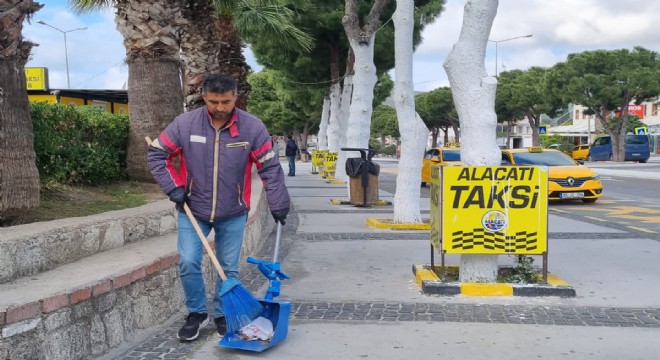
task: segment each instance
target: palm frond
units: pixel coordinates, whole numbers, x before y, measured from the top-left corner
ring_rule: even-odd
[[[294,21],[297,14],[288,7],[277,4],[267,4],[275,1],[254,0],[241,2],[241,7],[235,12],[233,17],[234,25],[241,35],[244,40],[249,43],[253,40],[257,39],[270,41],[280,44],[283,48],[293,50],[300,50],[306,52],[311,51],[314,45],[314,39],[307,33],[294,25]]]
[[[116,4],[116,0],[68,0],[68,6],[72,9],[79,15],[86,13],[90,13],[103,10],[112,7]]]

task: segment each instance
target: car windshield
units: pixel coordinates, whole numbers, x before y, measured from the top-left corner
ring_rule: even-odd
[[[545,151],[543,152],[534,153],[532,152],[528,152],[514,153],[513,155],[516,165],[533,165],[556,166],[577,165],[573,160],[563,153],[555,151]]]
[[[443,161],[460,161],[460,150],[443,150]]]
[[[647,135],[627,135],[625,140],[626,144],[646,144],[648,143],[648,139]]]

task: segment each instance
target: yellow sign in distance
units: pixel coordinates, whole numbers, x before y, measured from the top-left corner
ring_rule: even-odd
[[[648,132],[648,128],[645,126],[641,126],[643,127],[636,127],[634,130],[634,134],[637,135],[646,135],[650,132]]]
[[[25,70],[26,84],[27,90],[48,90],[48,79],[47,68],[43,67],[27,67],[23,69]]]
[[[528,166],[444,166],[441,173],[442,183],[442,223],[441,228],[443,249],[448,253],[475,254],[543,254],[547,249],[548,172],[546,167]]]
[[[336,162],[338,157],[338,153],[336,152],[328,152],[325,154],[324,161],[324,167],[327,178],[331,180],[335,178],[336,164]]]
[[[312,166],[317,167],[315,168],[320,168],[322,165],[323,164],[324,152],[319,150],[313,150],[312,153]]]

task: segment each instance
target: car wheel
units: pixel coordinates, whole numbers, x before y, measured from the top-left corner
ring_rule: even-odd
[[[423,182],[421,182],[421,187],[425,187],[426,186],[426,182],[421,181]]]
[[[582,199],[583,202],[588,203],[595,203],[597,200],[597,198],[590,198],[588,199]]]
[[[645,160],[639,160],[640,163],[647,163],[647,159],[643,159]]]

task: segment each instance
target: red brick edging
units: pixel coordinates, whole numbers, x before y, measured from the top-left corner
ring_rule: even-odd
[[[165,270],[177,265],[179,260],[179,255],[177,254],[162,258],[148,265],[141,267],[126,274],[120,275],[110,279],[105,279],[93,285],[81,289],[77,289],[69,293],[56,295],[25,304],[17,305],[8,307],[5,311],[0,311],[0,327],[41,316],[43,314],[49,314],[70,305],[73,305],[90,298],[99,296],[112,290],[121,288],[144,278],[149,275]]]

